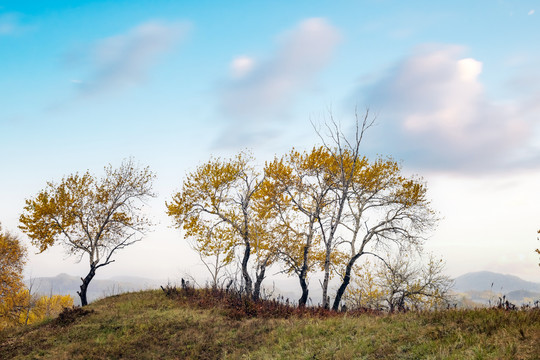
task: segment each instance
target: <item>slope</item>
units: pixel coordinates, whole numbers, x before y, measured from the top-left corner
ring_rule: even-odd
[[[221,298],[224,305],[218,305],[206,295],[196,296],[185,294],[172,298],[166,297],[162,291],[154,290],[119,295],[100,300],[86,307],[66,311],[61,317],[33,326],[8,330],[0,333],[0,359],[169,359],[173,358],[192,359],[235,359],[243,357],[254,359],[280,358],[285,359],[335,359],[448,358],[533,359],[540,351],[540,310],[512,312],[490,309],[474,310],[451,310],[431,313],[379,314],[332,314],[315,311],[302,315],[294,311],[284,317],[266,316],[254,317],[245,312],[235,312],[225,303],[234,303],[246,310],[258,305],[237,297],[240,302],[229,301],[226,296]]]

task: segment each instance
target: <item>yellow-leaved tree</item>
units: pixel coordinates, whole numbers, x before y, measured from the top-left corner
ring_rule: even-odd
[[[17,237],[7,232],[3,232],[0,225],[0,329],[11,326],[30,324],[56,315],[63,310],[63,308],[73,306],[73,300],[71,296],[67,295],[59,295],[39,296],[32,294],[30,288],[26,287],[23,281],[22,274],[26,258],[26,249]]]
[[[34,198],[26,200],[26,205],[20,219],[20,228],[42,252],[59,241],[64,245],[68,254],[78,256],[80,260],[88,254],[89,266],[89,273],[82,279],[79,294],[83,306],[87,305],[87,289],[97,270],[115,261],[112,257],[115,252],[139,241],[151,224],[148,218],[142,211],[141,207],[148,198],[155,196],[152,191],[152,185],[155,175],[147,168],[138,168],[130,158],[115,169],[110,165],[105,168],[105,176],[100,179],[87,172],[82,175],[76,174],[67,176],[58,183],[48,182],[46,188],[38,193]]]
[[[435,214],[431,209],[426,196],[427,188],[421,179],[413,177],[408,178],[402,175],[400,165],[392,159],[379,158],[366,164],[355,173],[347,201],[346,212],[343,216],[343,233],[340,250],[346,255],[341,274],[341,283],[337,291],[332,308],[338,310],[341,299],[350,282],[354,265],[359,258],[365,255],[374,255],[380,258],[384,257],[384,249],[393,246],[400,248],[418,246],[422,244],[425,232],[431,229],[436,222]]]
[[[335,198],[331,192],[335,182],[333,175],[329,169],[336,163],[330,152],[324,146],[314,148],[310,151],[300,152],[294,149],[288,154],[280,158],[276,158],[265,165],[265,180],[262,185],[263,200],[261,204],[261,211],[272,226],[272,232],[279,243],[277,247],[280,258],[284,263],[286,272],[293,273],[298,277],[302,293],[298,303],[302,308],[307,302],[309,293],[308,282],[308,274],[324,261],[326,254],[331,251],[332,247],[331,237],[334,231],[326,232],[327,227],[325,221],[331,216],[335,209]],[[330,246],[329,252],[323,250],[323,243]],[[331,223],[335,224],[335,217]]]
[[[42,321],[44,319],[56,316],[65,308],[73,307],[73,298],[69,295],[56,295],[52,294],[48,295],[36,295],[31,293],[30,289],[25,289],[20,294],[21,301],[20,310],[17,323],[26,325]]]
[[[26,250],[17,237],[8,232],[4,232],[0,224],[0,328],[17,321],[20,310],[23,304],[20,294],[24,289],[22,274],[24,265],[26,260]]]
[[[241,153],[230,159],[212,159],[198,167],[186,176],[181,190],[172,197],[172,201],[167,204],[167,212],[174,220],[177,227],[184,230],[185,236],[193,241],[195,250],[204,258],[214,258],[213,264],[205,262],[212,275],[213,286],[218,286],[219,270],[234,260],[236,251],[241,248],[241,269],[245,292],[255,299],[259,299],[261,286],[267,268],[275,259],[272,242],[266,229],[264,219],[260,216],[255,207],[263,178],[253,164],[253,157],[246,153]],[[250,258],[255,254],[255,283],[250,273]]]
[[[356,261],[364,255],[384,256],[381,250],[393,246],[401,247],[422,243],[423,234],[437,222],[426,197],[427,188],[420,178],[403,176],[399,163],[389,158],[378,158],[371,160],[361,154],[360,146],[365,132],[373,123],[367,111],[362,118],[356,117],[356,130],[351,137],[345,136],[340,127],[332,118],[326,125],[327,137],[320,136],[324,145],[302,152],[293,149],[289,154],[266,164],[264,190],[267,217],[272,218],[278,225],[274,228],[280,239],[280,256],[289,272],[294,272],[299,278],[302,294],[298,305],[304,306],[308,298],[308,287],[307,274],[318,265],[325,272],[322,284],[324,308],[329,306],[328,284],[332,276],[339,275],[340,284],[334,298],[332,309],[338,310],[343,295],[353,275],[352,270]]]

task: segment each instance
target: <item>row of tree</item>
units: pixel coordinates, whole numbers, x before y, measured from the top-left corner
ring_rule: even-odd
[[[323,307],[330,307],[329,283],[332,278],[339,278],[340,284],[333,298],[332,309],[337,310],[350,283],[355,265],[362,256],[369,255],[381,258],[392,248],[420,248],[423,236],[435,224],[436,218],[426,197],[427,188],[420,178],[403,176],[399,163],[390,158],[378,158],[371,161],[360,153],[360,145],[365,131],[371,125],[367,115],[357,124],[354,136],[348,139],[334,121],[326,125],[327,137],[321,137],[323,144],[308,151],[292,150],[283,156],[266,163],[263,169],[258,169],[251,155],[243,153],[231,159],[212,159],[187,175],[182,188],[167,205],[168,213],[185,233],[186,237],[193,239],[195,249],[204,257],[212,257],[216,262],[206,264],[212,272],[214,285],[218,282],[220,268],[236,260],[236,253],[240,253],[239,261],[245,291],[255,299],[259,298],[263,279],[269,266],[277,262],[286,273],[297,275],[302,293],[298,305],[305,306],[308,300],[310,273],[321,270],[324,275],[322,283]],[[254,270],[253,278],[250,272],[250,265]]]
[[[436,218],[426,197],[427,187],[420,178],[403,176],[400,164],[390,158],[379,157],[371,160],[361,154],[360,145],[365,132],[372,124],[367,114],[356,122],[356,130],[347,138],[333,120],[324,126],[328,136],[321,136],[322,144],[308,151],[292,150],[258,168],[252,155],[243,152],[231,159],[213,158],[187,175],[180,190],[167,204],[167,212],[199,253],[212,274],[213,284],[217,287],[224,267],[237,262],[241,273],[243,290],[255,299],[260,298],[262,283],[269,267],[273,265],[298,278],[302,293],[298,305],[305,306],[308,300],[310,275],[322,270],[323,307],[331,306],[330,280],[339,279],[339,286],[333,297],[332,309],[338,309],[354,274],[360,258],[370,255],[383,260],[392,249],[420,249],[425,233],[435,225]],[[115,252],[140,240],[151,224],[141,209],[147,199],[153,197],[152,186],[155,175],[147,168],[140,169],[130,159],[116,169],[107,166],[104,178],[99,179],[89,173],[71,175],[56,183],[51,182],[33,198],[28,200],[20,219],[20,228],[42,252],[57,242],[64,243],[69,254],[81,257],[88,255],[90,268],[88,274],[83,278],[79,293],[82,305],[87,305],[86,291],[97,269],[112,263]]]

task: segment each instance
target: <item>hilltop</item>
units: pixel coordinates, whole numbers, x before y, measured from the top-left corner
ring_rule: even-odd
[[[191,289],[174,293],[169,298],[161,289],[121,294],[99,300],[86,307],[65,311],[60,317],[36,325],[4,331],[0,335],[0,359],[206,359],[235,359],[243,357],[253,359],[407,359],[432,358],[535,359],[540,352],[540,310],[506,311],[498,309],[448,310],[442,312],[386,314],[366,312],[341,314],[315,309],[303,312],[276,302],[254,303],[236,295]]]

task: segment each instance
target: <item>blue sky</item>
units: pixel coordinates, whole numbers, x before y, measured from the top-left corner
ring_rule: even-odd
[[[104,276],[126,274],[154,277],[173,277],[183,270],[196,268],[197,260],[164,214],[164,202],[179,188],[184,174],[211,156],[228,156],[248,147],[261,162],[295,147],[308,148],[319,141],[309,121],[324,121],[330,110],[346,129],[352,123],[355,106],[361,111],[367,107],[377,116],[377,126],[368,133],[363,149],[370,155],[385,154],[401,160],[407,172],[419,174],[427,180],[432,201],[443,219],[425,247],[446,259],[450,275],[483,269],[515,274],[530,280],[539,280],[536,231],[540,226],[540,131],[540,7],[536,1],[331,1],[213,1],[20,1],[0,1],[0,185],[0,219],[6,228],[15,232],[24,201],[45,186],[45,182],[88,169],[98,174],[108,162],[114,165],[131,156],[156,171],[158,198],[149,205],[159,225],[145,240],[119,255],[119,260],[105,271]],[[27,271],[34,276],[83,273],[86,266],[65,258],[61,248],[31,256]],[[141,255],[149,260],[143,265],[135,259]]]

